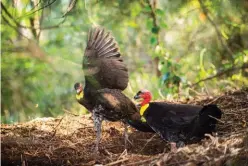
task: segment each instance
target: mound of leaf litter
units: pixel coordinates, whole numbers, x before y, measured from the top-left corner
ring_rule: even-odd
[[[216,165],[237,166],[248,165],[248,89],[244,89],[236,91],[229,92],[219,96],[210,98],[210,97],[200,100],[193,100],[188,103],[195,104],[218,104],[224,113],[222,118],[219,122],[217,128],[218,133],[213,136],[208,136],[199,143],[188,145],[183,148],[178,149],[177,153],[170,152],[167,143],[159,138],[156,134],[139,132],[129,128],[129,140],[133,143],[128,145],[127,154],[124,150],[124,143],[123,134],[124,126],[118,122],[104,122],[102,137],[100,148],[100,154],[94,154],[95,134],[92,121],[90,115],[81,117],[66,113],[63,117],[57,118],[41,118],[33,120],[29,122],[10,125],[1,124],[1,158],[2,165],[18,165],[22,166],[45,165],[94,165],[97,163],[101,165],[183,165],[191,166],[200,165]]]

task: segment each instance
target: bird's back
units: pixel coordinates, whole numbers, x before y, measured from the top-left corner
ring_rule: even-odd
[[[99,107],[100,105],[101,109],[99,111],[100,114],[105,118],[112,121],[116,121],[124,119],[136,120],[140,119],[140,116],[136,107],[132,101],[121,92],[121,90],[113,89],[109,89],[105,88],[105,89],[98,90],[94,97],[96,107]]]
[[[164,139],[168,140],[169,141],[174,141],[176,142],[181,140],[184,142],[187,136],[186,134],[190,127],[193,120],[197,117],[199,113],[202,108],[201,106],[188,105],[182,104],[173,104],[162,102],[151,102],[148,107],[144,114],[145,118],[146,118],[147,122],[152,128],[155,131]]]

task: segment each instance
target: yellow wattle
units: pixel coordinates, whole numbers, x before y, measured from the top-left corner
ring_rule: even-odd
[[[78,93],[80,94],[76,94],[76,99],[79,100],[82,98],[83,98],[84,95],[83,92]]]
[[[142,117],[144,113],[149,106],[149,104],[144,104],[146,105],[141,106],[140,110],[140,114]]]
[[[149,104],[144,104],[146,105],[141,106],[140,110],[141,120],[142,122],[146,122],[146,120],[143,115],[146,110],[149,106]]]

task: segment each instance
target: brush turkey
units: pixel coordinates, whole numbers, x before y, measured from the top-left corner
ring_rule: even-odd
[[[206,133],[212,133],[215,129],[216,124],[218,119],[220,119],[222,114],[221,110],[215,105],[198,106],[194,105],[182,104],[171,104],[164,102],[150,102],[152,97],[150,92],[147,90],[142,90],[137,93],[134,97],[134,99],[139,99],[143,100],[140,105],[141,105],[140,111],[140,115],[145,118],[147,124],[165,140],[169,141],[172,145],[171,148],[175,150],[175,142],[177,147],[184,145],[186,143],[192,143],[198,141],[203,138]]]
[[[140,116],[138,111],[136,107],[132,101],[121,92],[127,87],[129,78],[128,77],[128,70],[122,59],[119,51],[118,46],[114,38],[102,28],[94,28],[89,31],[87,45],[85,51],[82,66],[84,71],[85,77],[85,87],[80,83],[76,83],[74,87],[77,93],[76,95],[77,101],[89,110],[93,114],[93,118],[94,124],[97,134],[96,149],[98,149],[98,145],[100,140],[101,130],[101,124],[103,119],[111,121],[117,121],[121,120],[135,127],[139,130],[148,130],[153,131],[147,124],[140,121]]]

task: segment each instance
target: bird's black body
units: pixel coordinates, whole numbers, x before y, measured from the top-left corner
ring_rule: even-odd
[[[214,131],[217,120],[209,117],[209,115],[218,119],[220,119],[222,113],[220,109],[215,105],[208,105],[203,107],[201,106],[188,105],[178,104],[170,104],[163,102],[150,102],[148,107],[145,111],[143,115],[148,123],[154,131],[158,133],[162,138],[170,142],[174,142],[178,143],[182,142],[185,143],[189,143],[200,140],[202,138],[203,138],[205,133],[210,133]]]
[[[150,132],[154,133],[155,132],[147,123],[140,120],[134,120],[126,119],[125,118],[124,123],[126,123],[132,127],[138,130],[139,131],[146,132]]]

